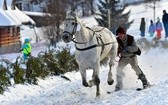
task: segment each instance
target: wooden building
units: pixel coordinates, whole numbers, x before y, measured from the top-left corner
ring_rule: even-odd
[[[20,27],[18,26],[0,26],[0,54],[7,53],[9,53],[18,52],[21,46],[20,37]]]
[[[20,26],[23,24],[30,23],[35,24],[35,23],[32,19],[22,12],[17,9],[18,8],[14,6],[13,0],[3,0],[2,4],[1,2],[0,5],[0,54],[11,53],[19,52],[20,48],[21,48],[20,33]]]

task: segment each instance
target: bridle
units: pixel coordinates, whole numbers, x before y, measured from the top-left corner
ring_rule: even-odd
[[[62,33],[66,33],[71,35],[72,37],[71,41],[72,40],[75,44],[85,44],[89,42],[94,38],[92,37],[89,41],[85,42],[79,42],[75,41],[75,38],[73,36],[75,35],[77,28],[78,23],[76,17],[73,18],[75,19],[71,18],[67,18],[66,20],[74,20],[74,22],[75,20],[73,29],[72,33],[68,32],[69,31],[65,31]],[[94,32],[93,35],[94,37],[95,31],[91,30]],[[91,28],[85,27],[89,29]]]
[[[76,22],[73,23],[74,25],[72,33],[68,32],[69,31],[65,31],[62,33],[67,33],[71,35],[72,36],[72,40],[73,40],[73,36],[76,32],[77,28],[77,23],[78,25],[76,17],[73,18],[75,19],[71,18],[67,18],[66,21],[68,20],[74,20]]]

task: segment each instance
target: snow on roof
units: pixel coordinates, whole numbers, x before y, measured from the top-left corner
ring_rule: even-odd
[[[12,0],[6,0],[7,2],[7,10],[3,10],[4,0],[2,0],[0,3],[0,20],[4,20],[5,21],[0,21],[0,26],[4,26],[15,25],[21,25],[23,23],[28,23],[30,22],[31,24],[35,24],[35,23],[31,18],[21,11],[15,6],[15,10],[11,9],[12,5]]]
[[[9,17],[16,23],[22,24],[20,20],[14,15],[12,11],[6,10],[4,11],[7,16]]]
[[[14,21],[14,17],[11,15],[10,15],[6,12],[0,9],[0,18],[1,22],[0,20],[0,26],[17,26],[21,25],[21,22],[17,20],[16,21],[16,17]]]
[[[13,11],[14,15],[23,23],[25,23],[29,22],[33,24],[35,24],[34,20],[33,20],[23,12],[21,11],[16,7],[15,8],[17,9],[13,10],[10,11]]]
[[[34,12],[27,11],[23,11],[24,13],[30,16],[38,16],[43,17],[47,15],[47,16],[51,14],[46,13]]]

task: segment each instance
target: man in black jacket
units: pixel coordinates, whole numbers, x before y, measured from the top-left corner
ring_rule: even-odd
[[[115,91],[121,90],[123,87],[123,83],[122,85],[123,79],[123,71],[124,67],[128,64],[130,64],[132,68],[136,73],[136,74],[141,81],[142,81],[143,87],[143,88],[147,88],[150,85],[146,78],[146,77],[138,65],[137,55],[140,55],[141,53],[140,49],[137,46],[133,36],[129,35],[127,35],[125,30],[124,28],[120,26],[116,31],[116,35],[118,36],[117,39],[119,45],[118,50],[118,56],[120,56],[120,59],[118,63],[117,72],[117,83],[115,89]]]
[[[165,32],[165,38],[167,38],[168,36],[168,15],[166,11],[167,10],[163,10],[163,14],[162,21],[164,26]]]

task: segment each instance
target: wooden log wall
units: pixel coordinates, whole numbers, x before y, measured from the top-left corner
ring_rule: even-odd
[[[11,45],[16,43],[20,42],[20,28],[18,27],[0,27],[0,47]]]

